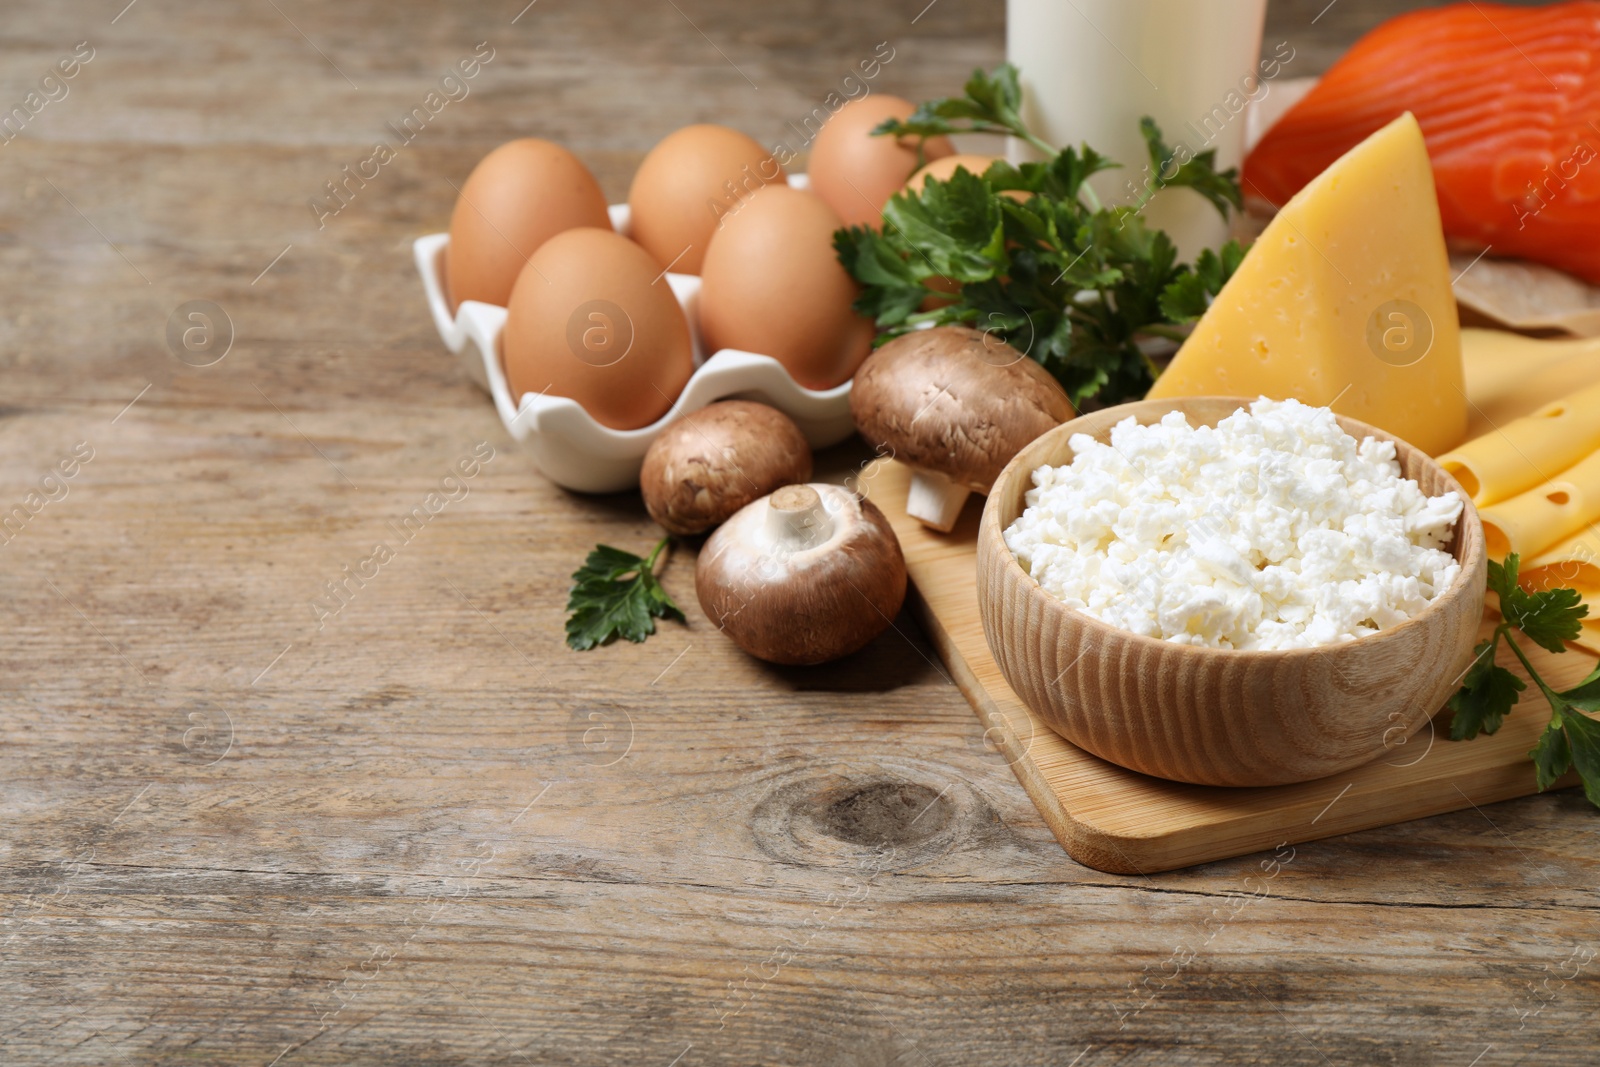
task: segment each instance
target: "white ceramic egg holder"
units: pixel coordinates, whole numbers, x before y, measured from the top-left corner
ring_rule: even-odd
[[[706,357],[699,328],[698,305],[700,277],[668,272],[665,277],[688,320],[696,369],[670,410],[652,425],[629,431],[612,430],[596,422],[575,400],[532,393],[513,399],[499,359],[499,342],[508,312],[504,307],[464,300],[452,319],[443,282],[443,264],[449,233],[438,233],[415,240],[414,255],[437,331],[448,349],[458,356],[469,377],[488,392],[509,434],[529,453],[543,474],[558,485],[584,492],[616,492],[636,487],[644,453],[656,436],[671,422],[720,399],[735,397],[759,400],[780,410],[793,419],[814,449],[844,441],[854,430],[849,410],[850,381],[825,391],[808,390],[797,384],[782,365],[769,356],[727,348]],[[611,221],[617,233],[629,234],[630,209],[624,204],[609,206]],[[805,175],[790,176],[789,185],[804,188]]]

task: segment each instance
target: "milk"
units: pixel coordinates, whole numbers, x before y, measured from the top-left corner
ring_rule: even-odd
[[[1215,148],[1218,171],[1242,164],[1248,103],[1263,98],[1294,52],[1285,44],[1276,55],[1260,56],[1266,0],[1007,0],[1007,56],[1020,70],[1024,94],[1023,118],[1034,135],[1057,148],[1085,143],[1124,166],[1095,176],[1089,183],[1106,205],[1133,203],[1148,184],[1160,188],[1138,125],[1142,115],[1155,117],[1169,145],[1197,154]],[[1171,234],[1184,260],[1192,261],[1201,249],[1225,242],[1229,227],[1209,202],[1186,188],[1159,190],[1143,213],[1146,222]],[[1013,162],[1040,157],[1031,146],[1012,138],[1007,151]]]

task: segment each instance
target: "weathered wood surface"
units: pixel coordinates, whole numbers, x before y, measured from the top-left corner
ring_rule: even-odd
[[[457,184],[480,154],[511,135],[552,135],[584,154],[614,197],[649,144],[679,123],[715,119],[776,140],[881,40],[897,48],[877,86],[915,98],[946,91],[964,69],[1000,58],[1000,3],[574,4],[445,4],[27,1],[0,10],[0,107],[22,100],[48,67],[88,39],[95,56],[0,154],[0,511],[9,512],[83,441],[95,454],[0,551],[0,1061],[10,1064],[688,1064],[1577,1063],[1593,1059],[1600,823],[1570,790],[1307,845],[1269,878],[1260,855],[1147,879],[1101,875],[1067,859],[909,617],[863,653],[829,670],[773,670],[748,661],[697,617],[688,550],[674,556],[664,581],[691,613],[646,644],[572,655],[560,643],[566,577],[594,540],[643,547],[656,535],[636,500],[563,494],[534,476],[434,337],[409,260],[409,240],[444,224]],[[306,202],[483,40],[496,58],[321,231]],[[497,456],[320,629],[313,603],[432,491],[482,441]],[[1309,68],[1397,4],[1275,2],[1269,37],[1304,42]],[[189,299],[220,304],[237,333],[227,357],[204,369],[178,362],[164,340],[169,313]]]

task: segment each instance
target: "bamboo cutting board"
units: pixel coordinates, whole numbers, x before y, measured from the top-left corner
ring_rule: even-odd
[[[976,531],[983,498],[973,496],[951,534],[939,534],[904,514],[909,469],[885,459],[862,473],[861,489],[884,511],[899,538],[916,595],[910,600],[956,682],[974,708],[989,740],[1002,752],[1066,851],[1080,863],[1114,874],[1148,874],[1489,803],[1536,792],[1533,768],[1527,755],[1549,718],[1543,699],[1529,693],[1496,734],[1461,743],[1448,740],[1449,712],[1443,712],[1410,739],[1399,739],[1378,762],[1308,783],[1260,788],[1200,787],[1153,778],[1115,766],[1071,745],[1044,725],[1009,688],[990,653],[978,613],[976,589]],[[1565,688],[1594,668],[1595,658],[1579,651],[1556,656],[1525,642],[1530,658],[1546,679]],[[1501,663],[1526,678],[1515,658],[1502,647]],[[1571,774],[1558,785],[1576,784]],[[1494,624],[1486,614],[1485,633]]]

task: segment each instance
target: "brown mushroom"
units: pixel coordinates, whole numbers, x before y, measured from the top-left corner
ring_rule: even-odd
[[[652,442],[645,455],[640,475],[641,490],[649,515],[672,535],[694,535],[718,525],[750,502],[782,486],[810,479],[813,455],[804,436],[791,419],[771,407],[749,401],[731,400],[711,404],[671,424]]]
[[[970,492],[987,493],[1005,464],[1028,443],[1076,414],[1063,387],[1037,363],[991,334],[958,325],[913,332],[892,340],[867,358],[854,377],[851,395],[851,414],[863,439],[914,469],[906,507],[908,514],[939,531],[951,530]]]
[[[818,664],[859,650],[888,627],[904,601],[907,573],[900,546],[885,516],[874,505],[837,485],[788,485],[740,510],[712,534],[702,549],[696,567],[696,592],[707,617],[743,649],[760,659],[783,664]]]

